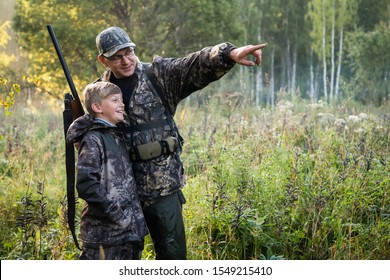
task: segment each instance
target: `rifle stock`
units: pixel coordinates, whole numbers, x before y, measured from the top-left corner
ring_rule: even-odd
[[[50,36],[61,64],[63,70],[70,88],[73,99],[71,101],[70,107],[72,114],[72,119],[74,120],[79,117],[83,115],[85,113],[79,97],[69,70],[64,57],[61,50],[54,32],[53,27],[49,24],[47,27]]]
[[[83,107],[81,103],[80,99],[72,99],[70,105],[70,109],[72,113],[72,119],[73,121],[79,117],[85,114]]]

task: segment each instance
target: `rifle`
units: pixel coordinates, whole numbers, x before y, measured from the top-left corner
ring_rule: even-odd
[[[56,51],[64,72],[72,94],[66,93],[64,99],[64,105],[63,118],[65,141],[67,183],[67,199],[68,203],[67,216],[68,224],[74,241],[77,248],[81,250],[77,238],[75,231],[75,212],[76,208],[75,189],[75,152],[73,144],[67,142],[66,137],[68,129],[72,122],[77,118],[84,115],[84,110],[78,95],[64,57],[60,48],[53,29],[50,23],[47,27],[52,41]]]
[[[64,57],[61,50],[53,30],[52,26],[49,24],[47,27],[54,46],[61,64],[65,75],[72,94],[72,96],[66,96],[67,98],[71,98],[71,101],[70,108],[72,112],[72,116],[73,120],[81,116],[85,113],[74,84]]]

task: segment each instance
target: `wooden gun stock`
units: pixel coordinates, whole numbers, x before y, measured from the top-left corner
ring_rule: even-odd
[[[80,99],[72,99],[70,105],[70,109],[72,113],[72,117],[73,121],[79,117],[84,115],[85,113],[82,105],[80,101]]]

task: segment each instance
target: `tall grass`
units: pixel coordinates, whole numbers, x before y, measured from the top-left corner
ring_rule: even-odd
[[[301,102],[280,101],[275,112],[254,108],[245,104],[231,106],[232,102],[218,102],[213,99],[207,108],[184,108],[179,122],[187,140],[183,157],[190,181],[184,191],[188,199],[185,213],[191,258],[202,259],[390,259],[390,218],[389,189],[390,185],[389,146],[390,115],[385,107],[380,110],[346,105],[328,106],[322,103],[308,104]]]
[[[390,205],[389,192],[390,182],[389,153],[390,121],[389,106],[377,109],[348,104],[331,106],[322,103],[310,104],[295,100],[281,100],[273,112],[267,109],[253,107],[243,98],[224,96],[224,98],[211,97],[201,106],[186,103],[178,110],[176,118],[186,142],[182,156],[188,177],[188,183],[184,190],[187,201],[184,208],[189,259],[390,259]],[[30,108],[37,108],[35,112],[16,105],[12,117],[1,115],[0,166],[0,259],[76,259],[78,253],[66,228],[65,209],[65,175],[61,105],[52,111],[36,101]],[[147,238],[143,258],[150,259],[154,256],[151,241]]]
[[[1,116],[2,127],[0,133],[3,137],[0,141],[0,224],[1,238],[0,255],[2,259],[72,259],[77,254],[66,227],[65,213],[66,209],[65,192],[64,143],[61,112],[61,107],[50,110],[44,102],[34,101],[32,103],[15,105],[13,109],[12,115],[7,117]]]

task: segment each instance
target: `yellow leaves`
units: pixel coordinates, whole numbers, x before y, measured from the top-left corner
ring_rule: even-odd
[[[9,42],[11,39],[11,37],[8,32],[7,29],[10,29],[11,26],[10,21],[6,21],[2,24],[0,24],[0,47],[2,48],[6,47]],[[11,62],[15,61],[15,55],[11,55],[1,52],[0,53],[0,67],[5,67],[11,64]]]
[[[11,27],[10,21],[5,21],[4,23],[0,25],[0,46],[5,46],[11,38],[7,31],[7,29]]]
[[[10,88],[9,88],[8,84],[8,80],[5,78],[0,76],[0,109],[2,106],[5,110],[5,115],[8,116],[12,114],[13,113],[8,110],[14,105],[15,101],[15,94],[16,94],[20,93],[21,89],[20,85],[15,83],[14,82]],[[2,89],[5,89],[4,94]],[[5,95],[4,97],[2,96]]]
[[[23,80],[29,82],[27,83],[31,83],[37,85],[39,81],[39,79],[35,77],[31,76],[25,77],[27,76],[23,76],[22,78]]]
[[[19,84],[13,84],[12,87],[15,92],[20,93],[20,90],[21,88]]]
[[[5,115],[8,116],[12,114],[13,113],[9,111],[9,108],[15,103],[14,94],[13,92],[9,92],[8,95],[6,95],[5,99],[4,99],[0,97],[0,107],[4,107],[5,109]]]
[[[76,7],[74,7],[70,9],[69,8],[68,13],[69,15],[72,20],[76,20],[78,19],[79,9]]]

